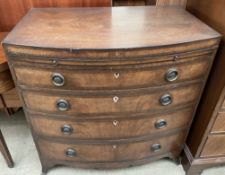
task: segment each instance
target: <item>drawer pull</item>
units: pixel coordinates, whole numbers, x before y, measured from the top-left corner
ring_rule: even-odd
[[[114,76],[117,80],[119,78],[120,74],[118,73],[114,73]]]
[[[172,103],[172,98],[170,94],[163,94],[165,95],[161,96],[160,100],[160,104],[164,106],[166,106]]]
[[[120,98],[116,96],[114,97],[113,98],[113,102],[116,103],[117,103],[119,99]]]
[[[177,61],[179,57],[178,55],[175,55],[173,58],[174,61]]]
[[[55,64],[58,62],[56,60],[52,60],[52,63]]]
[[[117,145],[113,145],[112,147],[113,149],[117,149]]]
[[[69,104],[66,100],[61,99],[57,101],[56,106],[59,111],[67,111],[68,110],[70,105]]]
[[[156,152],[160,151],[161,147],[161,145],[159,144],[154,144],[151,146],[151,150],[152,152]]]
[[[75,157],[76,155],[76,150],[75,150],[71,148],[70,148],[66,150],[65,155],[68,157]]]
[[[61,128],[61,132],[66,135],[68,135],[72,133],[73,132],[73,128],[69,125],[63,125]]]
[[[114,120],[113,123],[114,126],[117,126],[119,122],[116,120]]]
[[[155,128],[159,129],[163,128],[167,126],[167,122],[165,120],[161,119],[157,121],[156,120],[155,127]]]
[[[168,70],[165,76],[166,80],[170,82],[172,82],[176,80],[177,80],[178,76],[178,72],[176,68],[172,68]]]
[[[59,73],[53,73],[52,76],[52,82],[55,86],[59,86],[57,87],[63,86],[65,81],[64,82],[64,77]]]

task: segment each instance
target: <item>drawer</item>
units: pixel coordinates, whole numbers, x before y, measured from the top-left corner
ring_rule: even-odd
[[[63,143],[58,143],[50,141],[44,140],[39,140],[38,143],[41,154],[48,159],[68,161],[87,162],[104,162],[119,161],[136,160],[146,158],[157,154],[168,153],[166,152],[181,150],[181,144],[183,143],[185,134],[183,133],[156,139],[154,140],[144,141],[129,143],[122,143],[117,142],[110,144],[69,144],[65,142]]]
[[[222,109],[225,109],[225,99],[222,105]]]
[[[212,128],[211,133],[221,133],[225,132],[225,113],[218,113],[217,119],[216,120]]]
[[[224,156],[225,154],[225,135],[210,135],[207,140],[203,149],[202,154],[201,152],[201,157],[219,156]]]
[[[181,82],[196,79],[202,78],[206,72],[208,68],[209,64],[209,60],[206,58],[192,61],[181,64],[175,64],[174,62],[166,63],[157,63],[151,65],[147,67],[144,65],[136,65],[135,67],[127,69],[125,65],[123,68],[118,69],[110,67],[103,69],[103,67],[99,67],[86,70],[76,70],[76,68],[69,69],[61,68],[45,68],[27,67],[15,66],[14,70],[19,84],[31,87],[62,89],[72,90],[77,89],[119,89],[132,88],[145,87],[158,86],[171,83],[172,82]]]
[[[68,121],[56,119],[52,119],[41,117],[30,117],[32,125],[34,130],[38,135],[42,135],[50,137],[58,137],[76,139],[116,139],[134,137],[147,135],[184,127],[188,126],[191,120],[193,113],[192,107],[187,109],[182,109],[182,110],[158,116],[154,118],[150,117],[130,119],[129,118],[125,119],[114,119],[102,120]]]
[[[29,110],[34,111],[46,113],[50,113],[59,115],[98,114],[117,113],[140,112],[144,112],[154,110],[161,110],[170,108],[179,105],[195,102],[199,95],[201,87],[201,83],[197,83],[184,86],[186,87],[181,87],[166,89],[162,89],[156,92],[155,91],[141,90],[137,91],[133,90],[125,92],[123,91],[118,91],[111,95],[105,92],[100,94],[100,92],[91,93],[87,93],[83,92],[84,96],[78,96],[82,94],[77,93],[77,95],[72,94],[62,95],[58,94],[61,92],[55,93],[48,93],[33,91],[24,91],[23,96],[26,106]]]

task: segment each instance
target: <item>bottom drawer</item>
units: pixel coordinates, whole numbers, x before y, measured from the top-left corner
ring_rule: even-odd
[[[209,136],[207,140],[203,150],[201,154],[201,157],[219,156],[225,155],[225,135],[212,135],[210,136]]]
[[[62,161],[66,161],[89,162],[102,162],[123,161],[136,160],[150,157],[156,155],[174,151],[181,150],[181,144],[183,143],[185,134],[187,132],[182,132],[175,135],[168,136],[153,140],[146,141],[142,141],[127,143],[121,143],[117,142],[110,144],[73,144],[61,143],[44,140],[39,140],[38,143],[41,155],[42,155],[47,159]]]

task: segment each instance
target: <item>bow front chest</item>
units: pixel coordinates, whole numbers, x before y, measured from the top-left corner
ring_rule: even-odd
[[[164,157],[169,157],[174,160],[179,157],[209,72],[220,40],[220,35],[184,10],[176,7],[119,7],[117,8],[73,8],[33,9],[25,16],[5,39],[3,43],[4,48],[14,80],[19,91],[28,122],[31,128],[33,136],[40,158],[44,172],[56,165],[66,165],[87,168],[116,168],[132,166],[141,164]]]

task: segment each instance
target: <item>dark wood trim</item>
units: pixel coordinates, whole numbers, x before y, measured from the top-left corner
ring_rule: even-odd
[[[1,93],[0,96],[0,100],[3,107],[3,109],[5,113],[8,117],[14,113],[13,109],[8,107],[5,102],[4,98],[3,97]]]
[[[223,157],[217,158],[219,157],[209,158],[197,158],[193,157],[193,156],[187,145],[185,145],[184,150],[182,154],[182,164],[184,169],[186,173],[186,175],[200,175],[204,169],[211,168],[216,166],[220,166],[225,164],[225,158]]]
[[[0,151],[2,152],[3,156],[5,159],[9,168],[13,168],[14,164],[13,160],[12,159],[11,155],[9,151],[4,138],[0,129]]]
[[[25,86],[18,86],[22,91],[22,93],[27,92],[34,92],[38,94],[51,95],[55,95],[62,96],[60,95],[67,96],[65,95],[80,97],[105,97],[115,95],[120,95],[120,97],[125,97],[136,96],[148,93],[153,93],[157,92],[166,91],[172,90],[181,89],[188,86],[199,85],[203,83],[204,82],[204,78],[201,79],[193,80],[192,80],[180,83],[166,85],[160,86],[151,87],[134,89],[116,90],[100,90],[102,91],[94,90],[75,90],[71,91],[58,89],[51,89],[51,92],[49,92],[49,89],[41,88],[32,88]]]
[[[175,110],[178,110],[191,107],[196,105],[196,102],[192,102],[187,104],[182,104],[173,108],[162,110],[155,110],[147,111],[139,113],[127,112],[114,113],[98,114],[81,114],[77,113],[76,115],[69,115],[53,114],[49,114],[42,112],[37,111],[33,111],[24,106],[24,108],[30,116],[30,117],[34,117],[43,115],[50,118],[57,118],[55,119],[63,118],[66,120],[75,120],[98,119],[102,119],[106,117],[108,118],[106,119],[115,118],[121,118],[119,119],[126,118],[127,118],[128,115],[130,118],[145,117],[150,117],[154,115],[158,116],[159,115],[163,115],[169,113],[170,113]]]
[[[93,114],[89,115],[73,116],[60,115],[43,113],[32,111],[31,111],[28,109],[26,109],[27,112],[30,117],[35,118],[48,118],[54,120],[73,121],[78,121],[76,122],[83,121],[97,121],[95,122],[102,121],[107,121],[111,119],[120,119],[133,120],[137,120],[143,118],[154,118],[168,114],[170,114],[174,112],[175,111],[180,111],[194,108],[195,104],[196,103],[189,103],[189,104],[177,106],[168,110],[161,111],[157,113],[150,112],[142,113],[133,113],[127,114],[127,113],[124,115],[120,113],[121,114],[111,115],[98,115],[100,114],[94,115]]]
[[[101,140],[98,139],[94,140],[90,139],[86,140],[80,140],[76,139],[72,140],[73,139],[68,140],[67,138],[57,137],[51,137],[40,135],[39,136],[36,132],[35,135],[37,136],[38,140],[41,139],[42,139],[57,143],[65,143],[65,142],[69,144],[80,144],[99,145],[104,145],[123,144],[139,142],[147,141],[156,139],[161,138],[165,138],[172,135],[180,133],[187,133],[187,130],[188,126],[185,127],[179,128],[178,128],[165,132],[158,133],[145,136],[141,136],[132,138],[115,139],[111,140],[107,139]]]
[[[54,70],[59,69],[73,70],[75,72],[83,71],[91,73],[95,72],[96,73],[100,72],[116,70],[120,71],[130,71],[132,70],[133,72],[137,71],[141,71],[138,69],[145,70],[149,70],[149,68],[153,69],[157,69],[160,67],[174,66],[178,66],[184,64],[188,65],[201,61],[208,61],[208,59],[211,59],[211,56],[214,52],[214,50],[210,50],[210,51],[203,54],[198,54],[188,55],[184,57],[180,57],[175,60],[174,61],[174,57],[168,57],[168,60],[160,61],[152,63],[148,63],[148,62],[134,64],[120,65],[106,65],[102,66],[96,65],[78,65],[80,66],[75,65],[60,64],[60,62],[59,61],[57,65],[54,65],[46,63],[42,63],[34,64],[31,62],[26,61],[22,60],[18,61],[16,58],[13,64],[15,68],[34,68],[51,70],[54,69]]]
[[[86,162],[84,163],[78,162],[77,161],[75,165],[74,162],[70,161],[72,162],[67,161],[67,162],[55,160],[46,160],[46,162],[51,162],[53,163],[49,165],[45,163],[42,164],[48,165],[44,168],[46,173],[47,173],[47,171],[55,166],[58,166],[63,165],[87,169],[117,169],[127,167],[127,168],[132,167],[133,167],[149,163],[159,159],[165,158],[167,157],[173,160],[175,157],[176,159],[177,152],[176,154],[174,153],[168,152],[170,153],[166,153],[159,155],[158,155],[144,159],[139,160],[119,162],[95,163],[91,162],[91,163]]]
[[[99,62],[101,60],[102,62],[105,57],[107,62],[110,56],[110,60],[118,59],[123,61],[127,58],[135,58],[140,57],[138,58],[149,56],[156,56],[175,55],[178,53],[184,53],[200,51],[202,50],[217,49],[219,45],[221,37],[219,36],[215,38],[199,41],[191,42],[183,44],[176,44],[168,46],[152,47],[140,48],[120,49],[106,50],[102,49],[98,50],[88,50],[90,49],[80,51],[72,50],[73,51],[65,49],[39,48],[36,47],[34,48],[23,46],[14,46],[8,43],[7,44],[3,41],[2,45],[7,53],[5,57],[10,56],[11,60],[16,56],[20,56],[25,59],[27,56],[31,56],[35,59],[35,56],[41,57],[52,58],[56,59],[59,58],[65,58],[63,59],[73,58],[74,61],[92,60],[95,58],[97,58]]]

